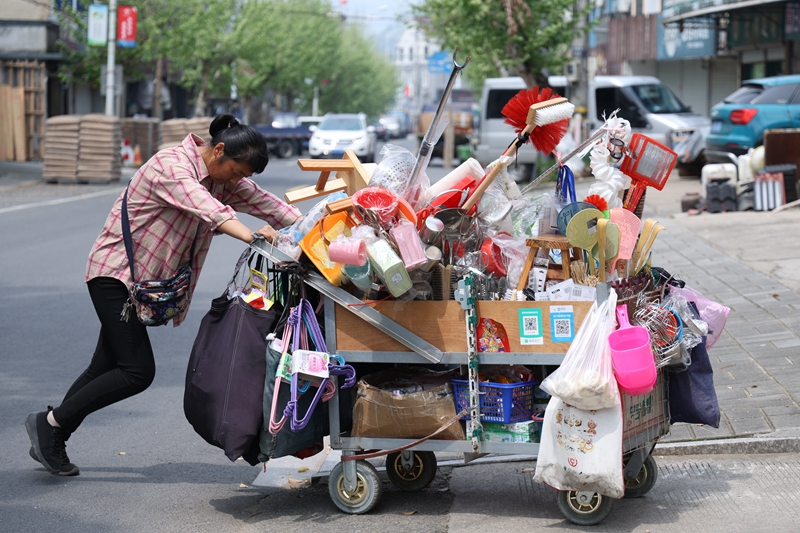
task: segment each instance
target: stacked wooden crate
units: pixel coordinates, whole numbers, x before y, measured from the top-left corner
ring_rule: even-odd
[[[189,133],[193,133],[201,138],[206,142],[210,142],[209,128],[213,118],[209,117],[198,117],[191,119],[172,119],[166,120],[161,123],[161,143],[158,149],[162,149],[176,146],[182,143],[185,138]]]
[[[49,183],[56,182],[75,182],[77,178],[77,172],[79,145],[79,134],[81,117],[77,115],[62,115],[48,118],[45,123],[43,171],[44,180]]]
[[[186,126],[186,119],[169,119],[161,122],[161,143],[159,146],[159,150],[176,146],[182,142],[188,133]]]
[[[196,117],[192,119],[188,119],[186,123],[187,133],[193,133],[208,143],[211,140],[209,130],[213,117]]]
[[[121,155],[122,135],[120,119],[116,117],[99,114],[86,114],[81,119],[79,138],[79,151],[77,181],[82,182],[101,182],[106,183],[120,180],[121,174]]]

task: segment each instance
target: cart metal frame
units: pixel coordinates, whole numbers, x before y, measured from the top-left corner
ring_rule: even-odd
[[[349,363],[461,364],[468,365],[470,361],[469,352],[445,352],[368,306],[358,305],[364,303],[346,291],[331,284],[319,274],[311,271],[304,282],[324,295],[326,344],[330,353],[338,353]],[[655,390],[648,394],[632,397],[623,394],[624,429],[623,446],[625,456],[629,455],[625,470],[626,477],[634,478],[643,466],[659,438],[669,433],[668,391],[666,373],[659,370],[659,379]],[[339,351],[336,345],[335,305],[340,305],[377,329],[409,348],[412,352]],[[485,454],[537,456],[539,449],[539,443],[507,443],[503,442],[434,440],[430,439],[415,446],[411,450],[435,452],[463,452],[467,460]],[[416,439],[350,437],[342,436],[339,415],[339,396],[338,389],[329,402],[330,444],[332,449],[341,450],[343,457],[361,454],[369,450],[390,450],[407,445]],[[565,354],[514,352],[510,353],[492,353],[491,364],[560,365]],[[295,262],[292,258],[265,241],[251,243],[253,249],[274,263]],[[360,481],[355,460],[342,460],[344,489],[350,492],[355,492]],[[410,459],[404,450],[402,458],[404,464]]]

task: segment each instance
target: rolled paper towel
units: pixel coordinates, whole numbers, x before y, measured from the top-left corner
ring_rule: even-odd
[[[436,195],[450,189],[464,178],[470,176],[479,182],[485,174],[485,171],[478,161],[473,158],[469,158],[455,169],[437,182],[431,185],[425,195],[425,204],[429,203]]]

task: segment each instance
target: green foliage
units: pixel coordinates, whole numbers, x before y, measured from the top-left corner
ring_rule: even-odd
[[[328,79],[328,85],[320,88],[320,111],[359,111],[377,115],[390,106],[399,82],[394,67],[376,49],[357,26],[343,24],[338,18],[327,16],[331,11],[330,0],[125,0],[126,4],[138,8],[137,45],[132,49],[117,48],[117,62],[122,64],[127,79],[142,79],[152,76],[156,60],[161,57],[180,85],[194,93],[199,101],[196,111],[201,112],[205,99],[214,96],[225,98],[230,94],[231,84],[236,84],[241,100],[252,101],[268,97],[286,110],[310,112],[314,86]],[[68,29],[77,45],[71,48],[63,41],[58,44],[68,60],[58,74],[64,82],[88,80],[93,87],[99,85],[100,66],[106,64],[106,46],[86,47],[86,14],[67,7],[58,15],[64,29]]]
[[[471,56],[470,64],[464,73],[474,86],[481,86],[484,78],[505,75],[519,75],[526,79],[529,85],[546,85],[546,72],[559,75],[568,59],[567,52],[574,39],[583,35],[587,29],[581,26],[592,1],[580,9],[576,0],[426,0],[412,9],[426,33],[441,40],[445,48],[454,49],[459,46],[462,54]]]
[[[340,58],[335,68],[330,74],[328,86],[323,89],[320,99],[322,109],[334,112],[363,112],[369,115],[378,115],[384,113],[394,99],[400,82],[396,70],[360,31],[352,29],[343,35],[340,52]]]

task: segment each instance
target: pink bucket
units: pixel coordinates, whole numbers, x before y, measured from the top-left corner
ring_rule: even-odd
[[[616,311],[619,324],[619,329],[611,333],[608,340],[611,349],[612,363],[617,381],[621,389],[630,396],[645,394],[653,390],[657,377],[654,355],[652,351],[650,335],[646,328],[639,326],[631,326],[628,319],[627,305],[618,305]]]

